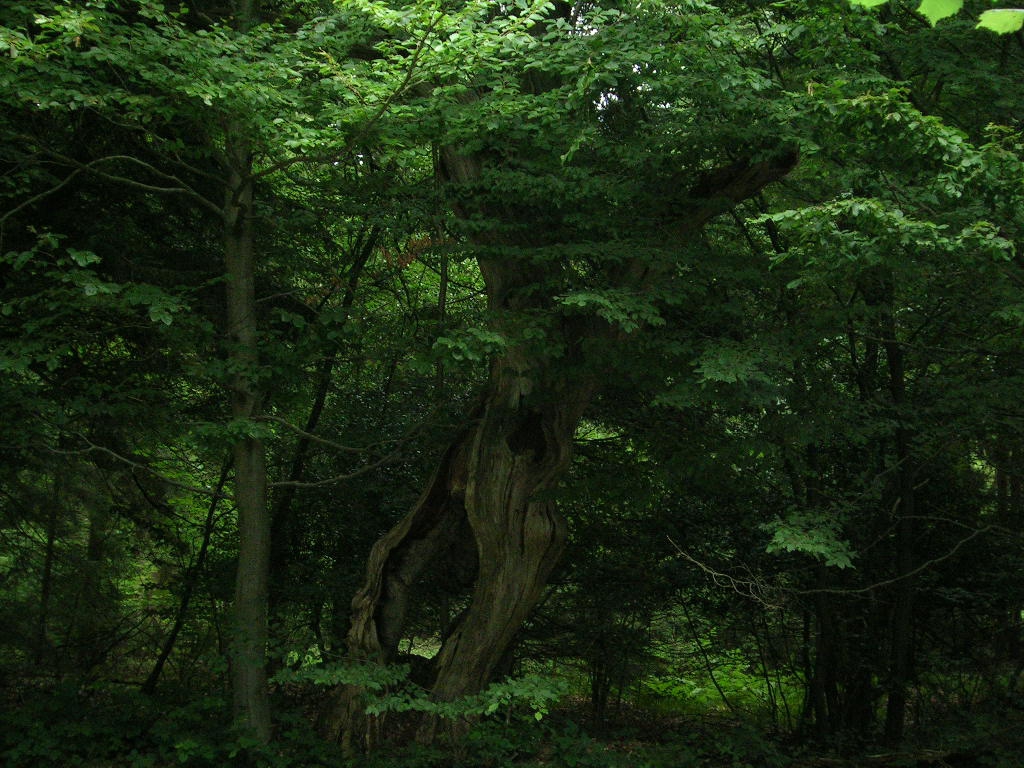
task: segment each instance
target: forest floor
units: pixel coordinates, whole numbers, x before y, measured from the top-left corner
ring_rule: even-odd
[[[522,766],[561,766],[643,768],[1024,768],[1024,711],[1007,706],[981,710],[948,712],[941,722],[911,724],[913,737],[898,748],[869,743],[773,735],[746,722],[716,714],[673,716],[658,715],[639,709],[617,713],[615,722],[602,729],[589,728],[596,736],[577,735],[575,744],[557,735],[557,727],[551,730],[555,734],[534,758],[522,762]],[[580,711],[556,713],[568,723],[585,721]],[[566,759],[566,748],[579,750],[574,759]]]
[[[1024,768],[1024,710],[1006,702],[945,712],[942,718],[907,724],[912,738],[899,748],[886,748],[872,743],[803,738],[774,732],[751,718],[716,712],[668,713],[637,707],[620,707],[603,723],[595,722],[582,701],[569,701],[543,717],[502,716],[479,721],[452,746],[391,748],[384,745],[351,768]],[[54,690],[21,691],[0,708],[0,764],[6,768],[172,768],[350,768],[336,745],[325,743],[313,730],[309,710],[279,702],[277,741],[265,749],[231,733],[228,704],[222,696],[147,698],[130,689],[105,687],[88,690],[67,687]],[[391,717],[382,729],[385,740],[402,732],[401,719]]]

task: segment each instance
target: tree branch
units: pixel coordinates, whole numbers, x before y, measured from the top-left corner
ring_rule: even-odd
[[[162,171],[151,164],[131,155],[109,155],[85,163],[51,150],[46,150],[48,155],[76,169],[72,174],[59,185],[42,196],[51,194],[68,183],[78,173],[87,172],[109,181],[160,194],[183,194],[189,197],[218,216],[223,216],[223,207],[211,201],[189,186],[176,176]],[[164,187],[146,183],[127,177],[101,171],[95,167],[101,164],[119,161],[133,163],[160,178],[173,182],[178,186]],[[37,198],[33,198],[14,210],[18,210]],[[10,214],[6,214],[0,221],[1,222]]]
[[[395,450],[372,463],[363,466],[353,472],[341,474],[315,481],[302,481],[294,480],[280,481],[269,483],[269,487],[274,488],[286,487],[301,488],[315,488],[331,485],[358,477],[382,466],[396,459],[401,455],[401,451]]]
[[[945,553],[937,557],[927,560],[905,573],[858,588],[819,588],[804,590],[785,589],[780,587],[780,591],[795,595],[831,594],[836,595],[863,595],[905,581],[952,557],[965,545],[980,535],[995,530],[996,526],[988,525],[981,528],[971,530],[969,534],[957,542]],[[670,542],[680,556],[707,574],[717,586],[728,588],[767,607],[774,608],[778,606],[768,601],[765,596],[768,590],[764,582],[751,579],[739,579],[729,574],[718,571],[698,560],[680,548],[670,537]]]
[[[140,470],[152,475],[161,481],[173,487],[199,494],[219,498],[229,498],[231,497],[216,490],[192,485],[171,479],[150,467],[146,464],[124,456],[106,447],[98,445],[90,441],[86,436],[79,433],[74,434],[88,446],[82,449],[60,449],[49,446],[42,446],[50,453],[67,456],[82,456],[96,452],[104,454],[127,466]]]
[[[31,197],[7,212],[0,216],[0,227],[7,221],[6,220],[25,208],[57,192],[73,180],[77,175],[88,170],[88,168],[80,168],[73,171],[63,180],[56,185]]]

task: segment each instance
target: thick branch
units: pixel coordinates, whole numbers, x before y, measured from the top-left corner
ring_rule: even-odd
[[[795,150],[785,150],[774,157],[757,163],[752,163],[746,158],[721,168],[703,174],[689,192],[680,226],[682,232],[691,232],[701,227],[712,218],[729,210],[734,206],[760,193],[767,185],[784,177],[798,164],[799,156]]]

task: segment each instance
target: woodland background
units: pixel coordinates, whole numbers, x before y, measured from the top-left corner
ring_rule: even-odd
[[[0,5],[0,757],[6,766],[680,766],[899,765],[1020,766],[1024,628],[1024,334],[1024,41],[1017,12],[981,2],[851,3],[829,0],[635,2],[198,0],[180,6],[143,0],[12,1]]]

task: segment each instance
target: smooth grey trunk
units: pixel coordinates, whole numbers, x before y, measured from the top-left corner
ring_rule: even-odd
[[[232,449],[234,472],[234,499],[237,511],[239,547],[230,644],[231,670],[234,715],[239,724],[261,742],[269,742],[272,730],[266,667],[266,649],[268,637],[268,595],[270,556],[270,516],[267,500],[267,477],[265,447],[259,436],[249,434],[236,439]],[[259,417],[262,396],[257,380],[258,354],[258,325],[255,284],[255,252],[252,222],[253,184],[249,148],[243,139],[228,144],[229,179],[224,210],[224,235],[227,316],[228,358],[235,372],[230,386],[231,414],[237,424]]]

